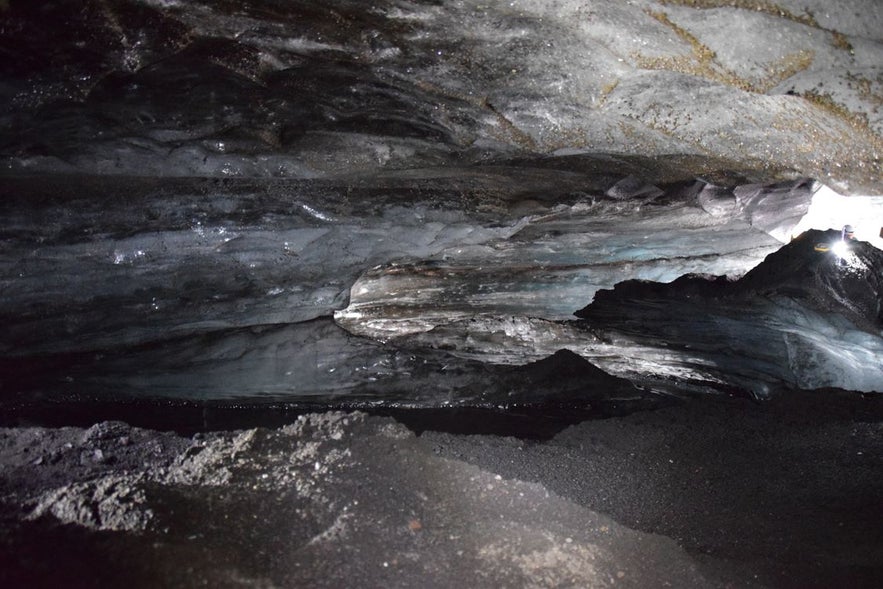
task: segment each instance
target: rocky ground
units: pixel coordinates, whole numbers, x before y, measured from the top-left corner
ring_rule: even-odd
[[[190,436],[131,427],[121,422],[102,422],[87,428],[8,427],[0,433],[2,516],[0,580],[5,587],[67,586],[366,587],[873,587],[883,578],[883,458],[883,404],[877,399],[828,392],[758,403],[722,397],[683,402],[656,410],[576,424],[545,440],[513,428],[511,436],[456,435],[442,430],[465,426],[457,415],[427,420],[406,412],[394,418],[342,412],[305,415],[282,427],[196,433]]]

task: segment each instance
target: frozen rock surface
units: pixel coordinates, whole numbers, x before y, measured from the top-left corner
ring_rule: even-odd
[[[881,69],[883,17],[875,0],[848,0],[834,9],[820,2],[637,0],[623,3],[600,0],[384,2],[301,2],[283,7],[274,0],[243,2],[169,2],[158,0],[91,0],[84,2],[6,3],[2,6],[4,126],[9,130],[0,146],[5,170],[20,173],[54,172],[178,176],[324,177],[386,169],[460,165],[530,154],[574,153],[685,154],[726,160],[728,169],[760,170],[771,180],[796,175],[814,177],[845,192],[880,191]]]

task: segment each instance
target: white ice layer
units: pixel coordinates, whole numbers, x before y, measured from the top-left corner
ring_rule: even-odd
[[[105,198],[106,207],[53,209],[39,217],[9,213],[6,239],[0,261],[6,328],[0,349],[10,357],[95,350],[98,359],[107,351],[161,343],[150,351],[108,360],[109,386],[169,395],[301,395],[308,391],[330,394],[393,378],[399,367],[406,373],[422,361],[408,357],[409,341],[422,353],[433,347],[492,363],[524,364],[566,347],[615,375],[713,382],[727,378],[743,386],[776,381],[807,388],[834,387],[881,391],[880,340],[832,317],[814,316],[784,303],[758,310],[756,316],[743,310],[702,318],[708,328],[685,346],[638,342],[617,334],[602,340],[575,325],[550,321],[569,318],[599,291],[633,278],[667,283],[689,272],[739,277],[781,246],[766,230],[789,231],[792,215],[809,198],[787,188],[777,193],[755,186],[698,200],[619,201],[589,196],[566,205],[529,207],[526,212],[485,213],[452,207],[438,196],[406,204],[392,192],[354,206],[334,193],[302,196],[294,183],[272,198],[262,191],[220,191],[205,199],[184,195],[148,198],[144,224],[157,223],[158,230],[130,231],[131,217],[140,207],[112,206],[121,199]],[[398,338],[390,348],[303,323],[335,313],[336,321],[350,331],[382,340]],[[850,213],[849,221],[866,232],[881,209],[879,196],[847,200],[867,206]],[[830,197],[821,189],[816,195],[808,218]],[[770,206],[769,198],[786,201],[787,207]]]
[[[789,365],[794,374],[796,386],[807,389],[835,387],[866,392],[883,392],[883,331],[876,335],[856,330],[836,314],[823,316],[792,304],[788,314],[782,318],[792,326],[785,334]]]
[[[317,203],[294,201],[290,216],[262,219],[258,224],[193,219],[186,227],[122,236],[93,234],[90,239],[71,242],[55,238],[51,224],[41,228],[50,244],[36,245],[31,241],[7,242],[0,257],[0,284],[5,310],[15,317],[7,337],[0,341],[0,351],[7,353],[59,352],[137,344],[155,339],[237,327],[298,322],[328,315],[346,305],[351,284],[364,269],[393,260],[430,258],[455,244],[466,246],[507,238],[524,225],[517,219],[487,228],[462,212],[431,209],[427,206],[382,206],[377,215],[345,215],[321,209]]]
[[[478,314],[499,315],[519,315],[549,319],[572,319],[574,312],[589,303],[597,290],[611,288],[620,281],[634,279],[669,282],[687,273],[741,276],[778,248],[780,242],[743,220],[717,217],[691,205],[643,206],[580,203],[574,206],[561,206],[552,214],[528,218],[514,235],[469,247],[462,244],[443,250],[432,267],[392,267],[363,275],[353,287],[348,308],[334,314],[338,323],[354,333],[382,339],[429,330],[435,326]]]

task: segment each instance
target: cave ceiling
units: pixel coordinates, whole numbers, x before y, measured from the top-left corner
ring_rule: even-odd
[[[603,153],[626,154],[664,160],[660,176],[676,168],[683,177],[741,172],[765,180],[810,176],[844,192],[880,193],[882,16],[874,0],[851,0],[833,9],[819,1],[599,1],[317,2],[303,1],[179,2],[163,0],[93,0],[85,2],[3,2],[2,12],[3,88],[5,138],[2,153],[6,170],[196,176],[321,177]],[[573,158],[558,165],[579,166]]]

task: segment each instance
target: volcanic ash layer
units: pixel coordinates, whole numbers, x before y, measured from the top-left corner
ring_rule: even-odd
[[[575,425],[545,443],[500,436],[464,436],[425,430],[419,437],[392,419],[342,413],[309,414],[282,428],[202,433],[191,437],[134,428],[120,422],[103,422],[88,428],[13,428],[0,430],[0,581],[4,586],[165,587],[219,586],[512,587],[777,587],[874,586],[881,576],[883,465],[883,405],[857,396],[804,394],[758,405],[745,400],[706,398],[662,409]]]

